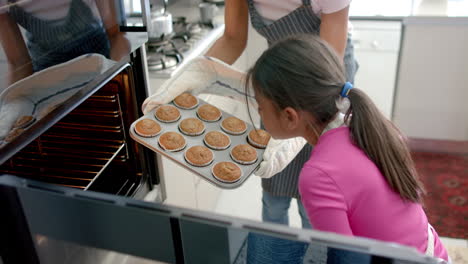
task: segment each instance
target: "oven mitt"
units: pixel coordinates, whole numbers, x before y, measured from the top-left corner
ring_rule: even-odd
[[[4,140],[13,129],[16,129],[17,123],[22,117],[29,117],[35,120],[39,120],[45,116],[76,93],[94,79],[98,75],[113,66],[115,62],[107,59],[103,56],[99,54],[85,54],[70,61],[47,68],[17,82],[5,89],[0,95],[0,141]]]
[[[260,164],[259,168],[253,173],[262,178],[270,178],[285,169],[288,165],[297,155],[300,152],[307,142],[303,137],[299,137],[282,140],[276,140],[271,138],[263,154],[263,160]],[[335,119],[329,123],[322,133],[322,134],[328,131],[328,130],[342,126],[344,123],[344,114],[339,113]]]
[[[176,97],[184,92],[188,92],[195,95],[202,93],[213,94],[224,96],[245,102],[245,93],[244,89],[245,77],[245,73],[240,71],[229,65],[215,58],[204,56],[195,58],[191,61],[181,70],[179,74],[167,81],[152,95],[145,100],[142,106],[142,110],[144,114],[148,113],[160,105],[169,103]],[[249,103],[256,107],[256,103],[252,96],[249,96]]]

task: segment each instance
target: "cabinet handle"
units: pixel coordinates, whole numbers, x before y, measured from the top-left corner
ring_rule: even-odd
[[[372,41],[371,45],[374,49],[378,49],[380,45],[378,41],[377,40],[373,40],[375,41]]]

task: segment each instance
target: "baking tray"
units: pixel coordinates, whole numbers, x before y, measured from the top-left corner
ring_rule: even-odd
[[[199,107],[205,104],[210,104],[205,101],[198,98],[199,103],[197,107],[191,110],[187,110],[176,107],[181,113],[181,117],[178,121],[171,123],[167,123],[161,122],[154,117],[154,110],[141,117],[133,123],[130,128],[130,134],[133,139],[139,143],[152,150],[174,161],[179,165],[191,171],[211,183],[221,188],[228,189],[233,189],[241,186],[256,169],[262,160],[264,149],[254,148],[257,152],[257,161],[249,165],[243,165],[233,161],[230,156],[230,152],[232,148],[239,144],[248,144],[247,137],[248,133],[254,128],[252,124],[244,121],[247,126],[246,132],[240,135],[232,135],[227,133],[221,129],[221,123],[224,119],[233,115],[227,113],[218,108],[222,113],[221,119],[215,122],[206,122],[198,118],[196,112]],[[184,153],[189,147],[197,145],[206,146],[203,140],[204,136],[209,132],[214,130],[221,131],[230,137],[231,141],[231,145],[226,150],[215,150],[208,148],[214,152],[214,159],[212,163],[205,167],[199,167],[188,164],[184,157]],[[240,179],[233,183],[227,183],[219,181],[213,176],[211,171],[213,166],[217,163],[223,161],[229,161],[233,162],[240,167],[242,171],[242,175]],[[179,133],[185,137],[187,144],[183,150],[176,152],[171,152],[163,150],[158,142],[159,136],[166,132],[170,131]],[[154,120],[162,127],[162,132],[155,137],[149,138],[139,136],[134,129],[135,124],[140,120],[146,118]],[[198,136],[188,136],[179,131],[178,125],[182,120],[191,117],[196,118],[202,121],[205,126],[205,132]],[[175,106],[173,103],[167,104]]]

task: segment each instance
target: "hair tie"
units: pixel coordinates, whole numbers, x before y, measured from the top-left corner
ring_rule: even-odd
[[[348,97],[348,95],[350,91],[353,87],[353,86],[350,82],[346,82],[343,86],[343,87],[340,94],[342,98],[343,97]]]

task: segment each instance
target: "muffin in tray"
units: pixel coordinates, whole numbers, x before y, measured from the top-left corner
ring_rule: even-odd
[[[211,150],[204,146],[193,146],[186,150],[186,151],[184,155],[186,161],[190,164],[194,166],[203,167],[208,165],[212,162],[214,158],[214,154]]]
[[[219,120],[221,118],[222,114],[220,110],[214,106],[207,104],[205,104],[198,108],[197,113],[198,117],[204,121],[211,122],[215,122]]]
[[[205,130],[205,126],[202,121],[196,118],[186,118],[179,123],[179,128],[182,133],[191,136],[195,136],[203,134]]]
[[[232,116],[225,119],[221,122],[221,128],[226,132],[230,134],[237,135],[243,134],[247,129],[247,126],[245,122],[235,117],[232,117]]]
[[[29,115],[25,115],[17,119],[13,126],[13,128],[25,128],[27,127],[36,121],[35,117]]]
[[[159,121],[169,123],[174,122],[180,119],[181,115],[179,110],[174,106],[168,105],[162,105],[157,108],[155,112],[155,116]]]
[[[173,152],[178,151],[184,149],[186,145],[186,141],[184,137],[180,134],[176,132],[166,132],[161,135],[158,140],[159,144],[164,150]]]
[[[251,146],[247,144],[241,144],[236,146],[231,150],[230,154],[232,159],[236,162],[240,164],[246,165],[255,163],[257,159],[257,151]]]
[[[198,98],[189,93],[182,93],[182,94],[176,97],[173,101],[174,105],[182,109],[192,109],[198,106],[199,103]]]
[[[254,129],[250,131],[248,135],[248,141],[251,145],[255,147],[265,149],[271,137],[269,133],[262,129]]]
[[[205,135],[204,139],[204,143],[209,147],[216,150],[221,150],[226,149],[230,146],[231,142],[230,138],[224,133],[220,131],[210,131]]]
[[[134,127],[135,132],[139,135],[143,137],[154,137],[158,135],[161,131],[162,130],[160,125],[155,121],[151,119],[142,119],[137,122]]]
[[[212,173],[214,177],[220,181],[227,183],[232,183],[237,181],[241,178],[242,174],[242,170],[239,167],[239,166],[232,162],[220,162],[215,164],[212,168]]]

